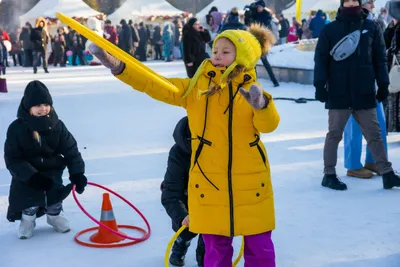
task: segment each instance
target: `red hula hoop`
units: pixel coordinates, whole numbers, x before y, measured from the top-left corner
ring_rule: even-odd
[[[127,204],[138,213],[145,223],[148,230],[148,232],[138,227],[122,225],[122,228],[134,229],[144,233],[143,237],[139,238],[131,237],[117,232],[102,223],[89,214],[83,207],[79,201],[76,195],[75,189],[75,185],[73,186],[72,193],[73,197],[77,204],[84,214],[101,227],[111,232],[116,235],[127,239],[132,240],[135,242],[123,243],[118,245],[130,245],[145,241],[150,237],[151,233],[151,228],[149,223],[143,214],[132,204],[126,199],[117,193],[101,185],[92,182],[88,182],[88,184],[102,189],[114,195],[123,201]],[[97,227],[87,229],[80,232],[76,235],[76,238],[85,233],[97,229]],[[97,245],[99,246],[93,244],[93,246],[98,247],[112,247],[112,245]],[[76,239],[79,244],[83,244],[84,243]]]

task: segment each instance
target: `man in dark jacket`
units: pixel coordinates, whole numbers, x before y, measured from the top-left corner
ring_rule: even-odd
[[[70,41],[69,47],[71,48],[72,52],[72,64],[73,66],[77,66],[76,57],[77,59],[78,56],[80,65],[86,65],[83,53],[85,46],[86,39],[80,34],[74,30],[72,29],[69,33],[69,43]]]
[[[324,175],[322,185],[337,190],[346,190],[347,186],[338,179],[335,168],[337,161],[337,149],[342,137],[345,126],[351,114],[359,124],[373,156],[377,163],[378,170],[383,176],[383,188],[389,189],[400,185],[400,177],[395,174],[390,163],[387,158],[376,113],[376,101],[381,102],[387,98],[388,94],[389,79],[387,70],[385,45],[381,30],[373,21],[367,20],[361,6],[360,0],[342,0],[336,21],[326,25],[322,31],[315,52],[314,86],[316,87],[316,99],[322,102],[326,102],[326,107],[329,111],[329,131],[326,137],[324,151]],[[343,37],[361,28],[361,35],[360,42],[354,52],[344,60],[337,61],[330,55],[330,51]],[[375,80],[379,88],[377,94],[375,90]]]
[[[34,74],[38,73],[37,72],[37,68],[39,60],[40,59],[41,59],[43,68],[45,72],[45,73],[49,73],[47,67],[46,51],[49,40],[49,38],[46,29],[46,22],[44,18],[39,18],[37,22],[36,26],[37,27],[32,30],[30,38],[33,44],[34,56],[33,69],[34,67]]]
[[[191,134],[188,123],[188,118],[184,116],[178,123],[174,131],[173,136],[176,142],[169,152],[168,165],[164,180],[161,186],[162,190],[162,194],[161,201],[168,214],[172,220],[172,227],[175,232],[184,224],[188,225],[189,216],[188,209],[188,185],[191,156]],[[191,241],[197,235],[185,229],[175,242],[172,249],[172,253],[170,257],[170,264],[177,266],[184,266],[184,259]],[[205,246],[201,234],[198,239],[198,243],[196,253],[196,257],[199,267],[204,267],[204,262]]]
[[[282,13],[279,17],[280,28],[279,33],[279,44],[284,44],[287,42],[287,38],[289,34],[290,23],[289,22],[284,16]]]

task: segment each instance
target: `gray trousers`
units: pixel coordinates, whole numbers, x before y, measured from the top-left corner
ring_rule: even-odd
[[[325,139],[324,154],[324,174],[336,174],[337,154],[338,146],[342,138],[345,126],[351,114],[359,125],[362,133],[366,140],[372,155],[376,162],[378,171],[383,174],[393,171],[392,165],[388,160],[383,141],[381,136],[381,132],[378,120],[377,121],[376,109],[359,110],[343,109],[344,110],[333,109],[328,112],[329,122],[329,131]]]
[[[62,210],[62,203],[60,202],[58,203],[57,203],[47,207],[45,210],[45,212],[46,214],[55,216],[60,214]],[[25,215],[32,216],[36,214],[38,212],[39,208],[40,207],[31,207],[22,211],[23,214]]]

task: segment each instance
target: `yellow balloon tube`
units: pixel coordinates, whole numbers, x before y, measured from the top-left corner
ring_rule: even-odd
[[[120,60],[131,67],[137,69],[141,76],[145,76],[146,79],[150,79],[157,83],[162,87],[167,88],[174,92],[178,92],[178,90],[175,86],[162,76],[158,74],[127,53],[89,29],[73,19],[62,13],[58,12],[56,15],[58,19],[72,28],[81,34],[101,48],[109,53],[116,58]]]
[[[302,5],[302,0],[296,0],[296,19],[299,21],[301,21],[301,17]]]
[[[186,227],[184,224],[174,235],[169,242],[165,253],[164,262],[165,267],[169,267],[169,257],[171,249],[173,245],[173,244],[178,237],[186,228]],[[242,237],[242,241],[241,246],[238,257],[235,260],[233,264],[233,267],[237,266],[237,265],[241,259],[242,255],[243,257],[244,247],[244,237]]]

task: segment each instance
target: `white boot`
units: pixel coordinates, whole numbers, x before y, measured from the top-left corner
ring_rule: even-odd
[[[20,222],[18,234],[18,238],[23,239],[27,239],[33,236],[33,231],[36,225],[35,221],[36,217],[36,215],[31,216],[22,214],[21,222]]]
[[[69,223],[67,219],[61,214],[55,216],[51,215],[47,215],[47,223],[52,226],[55,230],[56,231],[61,233],[65,233],[70,231]]]

